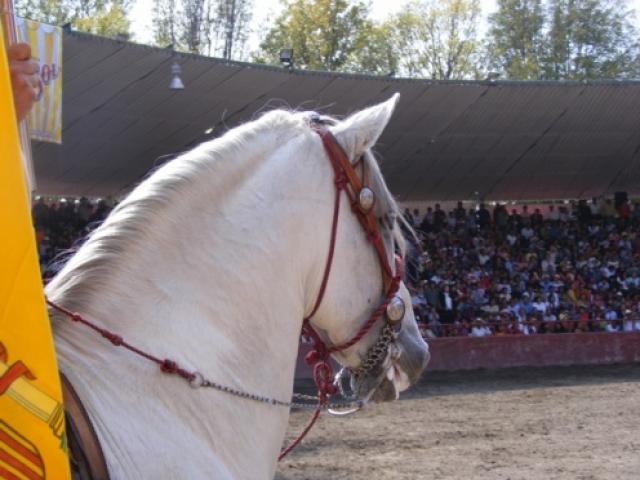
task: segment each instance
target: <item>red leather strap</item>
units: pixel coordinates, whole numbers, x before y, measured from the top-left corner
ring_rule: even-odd
[[[313,123],[313,128],[320,137],[328,157],[333,167],[335,176],[336,192],[329,249],[325,265],[324,273],[317,299],[311,312],[304,320],[302,329],[304,334],[312,338],[314,342],[314,350],[307,360],[310,365],[320,362],[326,362],[329,354],[344,350],[352,346],[364,336],[381,316],[398,289],[402,278],[402,260],[396,257],[396,275],[394,275],[389,264],[383,242],[378,230],[372,211],[365,212],[357,205],[357,197],[363,185],[350,162],[349,158],[331,132],[319,124]],[[330,273],[334,254],[339,212],[340,194],[343,189],[351,200],[353,211],[365,231],[367,237],[376,250],[382,270],[385,295],[385,300],[373,313],[369,319],[351,339],[342,344],[328,348],[324,342],[310,324],[310,320],[316,313],[323,299]]]
[[[320,137],[333,167],[336,178],[346,176],[349,185],[352,191],[345,189],[350,198],[353,210],[366,233],[367,237],[374,247],[378,256],[383,272],[384,282],[385,286],[389,285],[393,274],[386,255],[386,251],[382,239],[379,234],[375,218],[371,211],[365,212],[360,209],[357,200],[357,196],[363,187],[362,181],[359,178],[348,157],[333,134],[325,128],[319,125],[314,124],[313,127]]]
[[[319,123],[311,124],[322,140],[325,150],[334,170],[336,190],[329,249],[320,289],[312,311],[303,321],[302,332],[313,340],[314,347],[305,358],[305,362],[313,368],[313,376],[318,392],[318,405],[310,421],[298,437],[286,448],[281,453],[278,459],[284,458],[305,436],[318,418],[321,409],[331,395],[335,394],[337,389],[333,383],[333,371],[328,359],[330,354],[348,349],[362,339],[384,313],[388,305],[397,292],[403,275],[402,258],[395,256],[395,276],[389,264],[383,242],[378,230],[372,211],[364,211],[357,200],[366,178],[366,170],[363,163],[363,182],[357,175],[346,154],[333,135]],[[328,348],[310,323],[310,319],[315,315],[323,299],[330,274],[334,254],[341,193],[344,189],[351,202],[352,210],[363,228],[368,239],[375,249],[381,265],[385,295],[384,301],[372,314],[369,319],[352,338],[344,343]]]

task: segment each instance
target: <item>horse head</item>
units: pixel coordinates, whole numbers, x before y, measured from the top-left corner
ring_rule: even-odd
[[[329,138],[341,147],[339,155],[344,155],[351,166],[349,176],[359,176],[345,188],[348,194],[341,196],[342,212],[337,223],[332,261],[323,300],[309,320],[318,339],[344,368],[336,380],[341,387],[346,374],[350,374],[350,385],[354,396],[362,400],[384,401],[397,399],[399,394],[419,379],[429,359],[428,347],[420,334],[411,306],[410,294],[402,281],[402,262],[395,261],[396,253],[403,255],[405,247],[399,224],[404,221],[396,203],[388,190],[371,150],[389,121],[398,100],[397,94],[388,101],[359,112],[342,121],[319,119],[331,134]],[[329,157],[332,148],[321,134]]]

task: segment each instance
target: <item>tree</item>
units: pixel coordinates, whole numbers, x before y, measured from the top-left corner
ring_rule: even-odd
[[[247,27],[251,19],[251,4],[245,0],[227,0],[225,1],[219,1],[214,15],[215,49],[222,58],[228,59],[241,56],[247,41],[249,31]]]
[[[178,6],[176,0],[156,0],[154,6],[152,15],[153,21],[154,40],[155,44],[161,47],[177,46],[178,36],[178,29],[177,22],[178,14],[177,10]]]
[[[356,47],[341,70],[356,73],[375,75],[395,76],[399,71],[399,63],[397,47],[397,43],[394,38],[395,33],[393,24],[390,22],[385,22],[380,24],[372,23],[368,23],[363,26],[361,33],[356,43]]]
[[[372,24],[368,18],[369,10],[366,4],[358,0],[286,0],[283,13],[276,19],[275,23],[260,46],[260,50],[254,58],[259,61],[275,64],[279,64],[279,53],[283,48],[293,48],[295,68],[334,71],[353,69],[357,62],[354,57],[357,51],[364,43],[364,31],[370,31]]]
[[[488,34],[488,55],[492,67],[498,70],[508,78],[520,80],[531,79],[539,79],[542,74],[541,64],[544,51],[544,31],[545,19],[543,6],[541,0],[498,0],[498,11],[489,17],[490,28]]]
[[[251,16],[251,0],[157,0],[153,13],[154,40],[157,45],[162,46],[172,45],[174,49],[196,53],[218,56],[227,59],[240,58],[249,33],[248,26]]]
[[[70,23],[75,29],[104,36],[112,37],[129,34],[130,23],[126,16],[131,6],[131,0],[15,0],[16,13],[20,16],[38,21],[55,25]]]
[[[546,77],[552,79],[574,79],[623,78],[637,75],[638,34],[629,19],[633,17],[626,0],[550,0],[549,8],[551,21],[547,51],[544,68]]]
[[[205,0],[182,0],[182,10],[184,13],[180,18],[179,24],[181,36],[180,38],[183,48],[192,53],[200,53],[208,47],[205,43],[206,33],[209,29],[209,25],[205,23]]]
[[[462,79],[477,76],[480,45],[477,36],[477,29],[480,13],[480,0],[415,0],[393,19],[394,35],[399,61],[401,73],[410,76],[420,76],[435,79]]]

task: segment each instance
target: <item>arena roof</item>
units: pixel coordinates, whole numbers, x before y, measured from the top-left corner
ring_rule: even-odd
[[[398,91],[402,98],[391,122],[376,148],[391,191],[401,200],[450,200],[461,199],[514,200],[580,198],[621,190],[640,195],[640,82],[449,82],[298,71],[191,55],[78,33],[64,33],[63,146],[36,142],[33,149],[39,194],[92,195],[121,194],[142,178],[149,169],[174,154],[250,119],[267,108],[286,107],[343,115],[383,100]],[[180,63],[185,90],[169,91],[170,67],[173,61]],[[203,133],[213,127],[211,135]]]

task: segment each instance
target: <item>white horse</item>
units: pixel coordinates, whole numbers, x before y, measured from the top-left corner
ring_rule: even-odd
[[[284,401],[291,399],[302,319],[313,310],[325,269],[335,191],[332,168],[318,134],[309,126],[310,113],[271,111],[257,120],[241,126],[180,156],[156,171],[119,204],[45,289],[49,299],[120,335],[129,343],[163,358],[167,357],[211,380],[230,387]],[[194,389],[179,376],[165,375],[154,364],[113,345],[90,330],[51,309],[59,367],[75,387],[95,427],[112,479],[272,479],[288,422],[289,408],[240,398],[209,388]],[[343,194],[333,264],[324,299],[310,323],[330,346],[351,338],[382,300],[380,264]],[[364,155],[368,180],[377,197],[375,213],[389,258],[393,258],[394,241],[400,241],[398,209],[369,150],[385,128],[397,101],[397,94],[391,100],[360,112],[343,121],[330,121],[330,129],[352,161]],[[391,354],[386,357],[383,370],[368,373],[370,389],[386,386],[384,395],[368,395],[378,400],[389,399],[418,379],[428,360],[428,348],[419,333],[411,308],[407,308]],[[358,344],[334,356],[343,365],[357,368],[380,332],[381,320]],[[399,294],[410,305],[409,293],[402,283]]]

